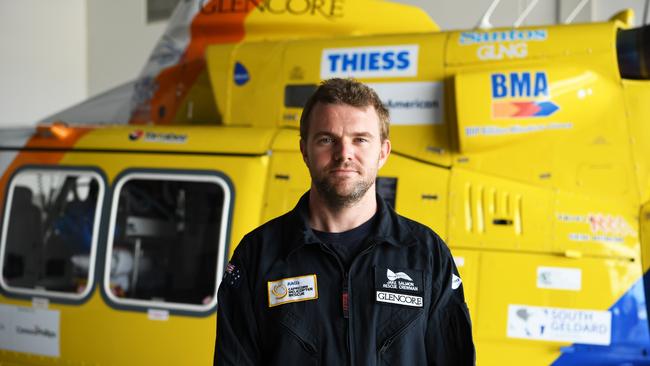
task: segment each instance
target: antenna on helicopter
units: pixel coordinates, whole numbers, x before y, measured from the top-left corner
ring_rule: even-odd
[[[490,19],[500,1],[501,0],[493,0],[493,1],[483,15],[478,25],[477,26],[478,29],[490,29],[494,26],[490,23]]]
[[[524,21],[539,1],[540,0],[532,0],[524,10],[519,17],[515,22],[513,26],[514,28],[518,28]]]
[[[579,13],[590,0],[582,0],[574,9],[569,15],[564,22],[566,24],[570,24]]]

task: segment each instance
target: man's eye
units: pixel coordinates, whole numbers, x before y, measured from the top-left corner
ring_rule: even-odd
[[[328,144],[332,142],[333,140],[332,138],[328,137],[323,137],[319,139],[318,142],[322,144]]]
[[[368,142],[368,139],[366,138],[359,137],[355,139],[357,140],[355,141],[362,143]]]

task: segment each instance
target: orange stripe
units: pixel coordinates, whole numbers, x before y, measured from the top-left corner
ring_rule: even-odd
[[[206,47],[211,44],[232,43],[241,41],[245,36],[244,23],[245,19],[255,7],[251,5],[249,9],[236,12],[220,12],[217,7],[228,8],[239,0],[212,0],[203,6],[201,11],[193,19],[190,27],[191,35],[190,42],[179,63],[162,71],[156,78],[157,89],[150,102],[150,107],[148,115],[133,115],[130,124],[172,124],[178,109],[186,97],[189,91],[205,67],[205,60],[204,56]]]
[[[66,152],[44,152],[20,151],[12,162],[2,174],[0,178],[0,188],[2,193],[0,195],[0,206],[3,210],[0,214],[0,220],[4,214],[4,203],[8,181],[11,176],[19,167],[27,165],[56,165],[61,161]],[[55,137],[43,137],[42,134],[36,133],[26,142],[25,147],[54,148],[70,148],[74,146],[80,138],[93,129],[91,128],[75,128],[70,130],[70,134],[64,139],[59,139]]]

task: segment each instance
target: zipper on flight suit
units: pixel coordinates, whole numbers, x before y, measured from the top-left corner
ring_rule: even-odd
[[[422,310],[419,314],[409,321],[403,326],[394,334],[384,341],[378,352],[381,357],[385,351],[390,347],[395,340],[403,335],[419,318],[423,316],[424,312]]]
[[[342,306],[342,310],[344,319],[348,319],[349,317],[349,301],[348,280],[348,274],[344,272],[343,281],[342,292],[341,296]]]
[[[351,352],[352,348],[352,323],[350,318],[348,317],[347,325],[346,330],[348,341],[348,361],[351,366],[353,363]],[[349,272],[352,272],[352,269],[359,258],[365,255],[374,249],[375,245],[374,241],[370,241],[367,247],[352,260],[349,270]],[[351,306],[351,301],[348,301],[348,314]],[[347,292],[348,300],[350,297],[350,288]],[[346,273],[345,278],[348,278],[348,273]]]
[[[342,263],[338,255],[334,252],[326,245],[321,242],[320,245],[322,250],[330,254],[335,260],[339,268],[340,272],[342,276],[341,307],[342,315],[344,319],[344,336],[347,354],[347,363],[345,364],[350,364],[351,355],[350,355],[349,332],[349,296],[348,273]]]
[[[320,244],[322,249],[333,256],[342,274],[343,279],[341,297],[342,313],[345,320],[344,322],[347,353],[348,364],[352,364],[351,345],[351,331],[350,308],[351,304],[350,299],[349,274],[358,258],[370,252],[375,247],[375,243],[371,242],[367,247],[352,260],[349,271],[346,270],[337,254],[332,251],[329,247],[321,242]]]
[[[348,280],[348,273],[346,270],[337,254],[330,249],[326,244],[320,243],[321,248],[328,253],[334,257],[335,261],[339,268],[342,278],[341,304],[342,314],[345,319],[349,318],[349,313]]]

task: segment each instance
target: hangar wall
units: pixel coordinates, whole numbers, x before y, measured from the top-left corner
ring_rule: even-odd
[[[125,82],[137,76],[142,68],[158,39],[165,29],[167,21],[159,21],[147,24],[146,13],[146,0],[87,0],[88,36],[88,95],[92,96]]]
[[[0,108],[0,127],[32,123],[47,114],[82,100],[88,96],[86,9],[86,0],[61,0],[57,1],[39,0],[0,0]]]
[[[146,24],[146,0],[0,0],[0,95],[0,127],[28,126],[50,115],[136,77],[146,61],[153,47],[165,28],[166,22],[162,21]]]
[[[67,107],[134,78],[139,73],[156,41],[165,29],[166,21],[160,21],[148,24],[146,20],[146,0],[0,0],[0,101],[0,127],[30,125]],[[443,30],[474,28],[492,0],[394,0],[398,2],[419,6],[427,11]],[[637,16],[636,25],[642,23],[645,0],[592,0],[580,12],[574,22],[605,20],[620,9],[633,8]],[[561,23],[581,0],[540,0],[523,25]],[[494,26],[511,26],[532,0],[502,0],[497,7],[491,22]]]

